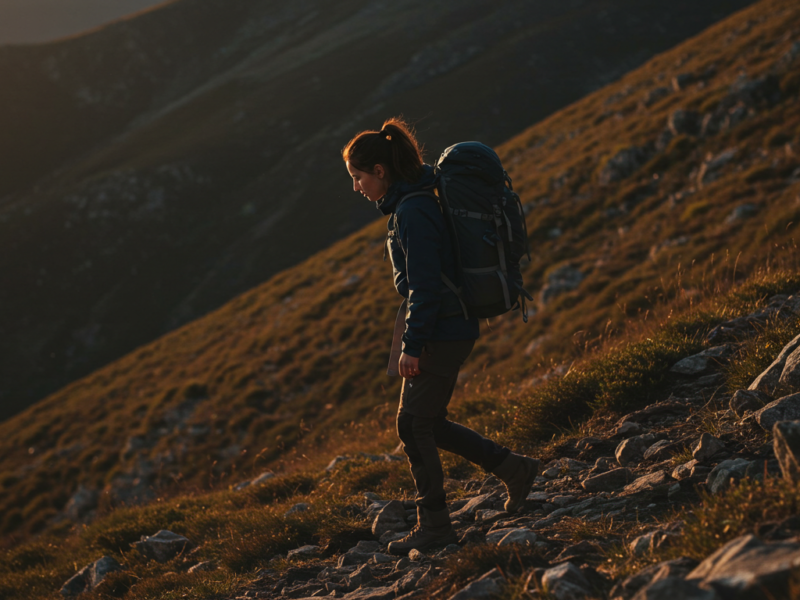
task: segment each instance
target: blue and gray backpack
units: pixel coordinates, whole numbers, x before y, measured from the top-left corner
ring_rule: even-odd
[[[462,142],[454,145],[445,150],[435,165],[435,171],[438,176],[435,196],[445,218],[452,242],[456,265],[456,280],[452,281],[442,272],[442,282],[459,298],[464,317],[490,318],[517,308],[521,309],[523,321],[527,322],[526,300],[534,300],[524,288],[520,268],[520,260],[524,254],[530,259],[527,228],[519,196],[513,191],[511,179],[504,169],[498,156],[490,147],[478,142]]]

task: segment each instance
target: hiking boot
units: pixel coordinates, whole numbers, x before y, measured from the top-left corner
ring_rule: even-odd
[[[526,456],[510,453],[499,466],[492,470],[492,474],[499,478],[505,484],[508,494],[508,499],[505,503],[504,508],[507,513],[514,513],[523,504],[529,494],[539,470],[540,461]]]
[[[451,524],[448,508],[438,511],[431,511],[418,506],[417,512],[418,520],[417,524],[408,535],[401,539],[390,543],[387,551],[391,554],[401,556],[407,555],[413,549],[423,551],[429,548],[457,543],[457,536]]]

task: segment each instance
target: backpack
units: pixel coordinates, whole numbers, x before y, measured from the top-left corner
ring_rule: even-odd
[[[464,142],[453,145],[444,151],[436,164],[438,200],[451,236],[456,266],[456,281],[451,281],[442,273],[443,282],[460,300],[465,318],[473,317],[486,318],[497,316],[521,307],[523,320],[527,322],[526,300],[533,301],[531,295],[524,289],[520,269],[520,260],[524,254],[530,259],[526,221],[519,196],[513,191],[511,179],[505,171],[497,154],[490,147],[478,142]]]

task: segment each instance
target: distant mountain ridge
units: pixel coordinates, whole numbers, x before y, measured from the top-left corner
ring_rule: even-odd
[[[354,131],[379,125],[385,116],[401,113],[416,121],[432,157],[452,142],[473,137],[494,145],[749,2],[745,0],[664,3],[637,0],[496,3],[479,0],[455,3],[306,0],[289,2],[229,0],[181,0],[78,38],[40,46],[0,48],[0,131],[0,296],[0,388],[0,416],[9,416],[63,385],[217,306],[374,219],[374,210],[350,191],[337,153]]]
[[[564,406],[561,395],[551,396],[546,418],[536,420],[535,406],[544,381],[582,370],[582,362],[619,344],[626,334],[641,342],[642,355],[619,354],[608,369],[636,388],[648,371],[648,341],[635,337],[655,319],[681,333],[683,314],[698,299],[752,277],[747,302],[762,305],[775,293],[796,293],[800,217],[800,8],[794,0],[762,0],[515,136],[496,148],[524,203],[533,259],[522,268],[526,287],[538,298],[526,325],[514,311],[483,326],[480,339],[461,373],[453,408],[454,419],[505,436],[527,418],[527,443],[544,442],[557,428],[573,426],[589,413],[591,398]],[[287,460],[322,462],[336,454],[380,450],[372,445],[395,439],[391,424],[401,382],[384,375],[398,297],[392,286],[390,264],[380,261],[387,227],[382,220],[369,225],[202,317],[83,377],[0,425],[0,536],[40,532],[67,515],[70,499],[88,498],[85,509],[106,509],[116,502],[135,503],[181,491],[234,485],[267,469],[285,470]],[[563,377],[573,399],[583,395],[582,376]],[[783,286],[760,282],[771,269],[788,273]],[[158,176],[191,185],[191,172],[162,171]],[[711,327],[737,315],[723,312],[702,318]],[[686,345],[700,346],[691,329],[684,331]]]

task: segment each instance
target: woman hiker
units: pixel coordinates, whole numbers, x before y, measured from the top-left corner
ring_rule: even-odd
[[[472,430],[447,419],[447,406],[453,393],[460,367],[469,355],[479,334],[478,318],[465,319],[457,296],[442,284],[442,273],[455,280],[455,262],[449,233],[436,199],[426,194],[436,185],[433,167],[423,163],[421,149],[410,127],[402,120],[394,118],[385,122],[381,131],[361,132],[342,150],[347,169],[353,180],[353,189],[374,202],[382,213],[389,216],[389,251],[393,267],[395,288],[406,299],[398,317],[392,356],[400,359],[390,363],[390,374],[394,369],[404,378],[396,424],[416,487],[417,524],[407,536],[389,545],[389,552],[396,555],[457,542],[457,537],[451,524],[443,483],[444,478],[439,449],[455,453],[478,465],[504,482],[508,493],[505,510],[513,514],[524,502],[538,473],[540,461],[517,454]]]

